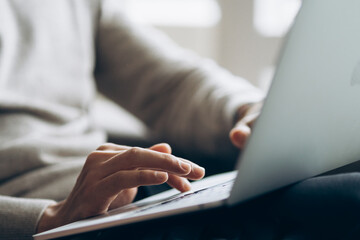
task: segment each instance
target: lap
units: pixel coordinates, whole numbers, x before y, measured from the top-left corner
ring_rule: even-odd
[[[278,239],[289,240],[312,239],[360,239],[360,173],[354,172],[324,176],[314,177],[258,198],[230,209],[225,209],[212,213],[182,218],[175,220],[166,229],[152,230],[163,236],[183,236],[173,238],[178,239]],[[189,236],[185,238],[187,232]]]
[[[312,178],[231,208],[223,208],[150,221],[106,230],[96,234],[88,234],[83,238],[79,237],[74,239],[111,239],[117,238],[122,239],[182,239],[186,240],[205,239],[267,239],[292,240],[315,239],[360,239],[360,173],[346,173]]]
[[[282,226],[282,231],[284,236],[288,235],[288,240],[291,235],[295,239],[360,239],[358,227],[360,218],[358,213],[360,212],[360,173],[359,172],[349,173],[330,175],[311,178],[281,190],[276,197],[276,203],[274,203],[275,215],[280,219]]]

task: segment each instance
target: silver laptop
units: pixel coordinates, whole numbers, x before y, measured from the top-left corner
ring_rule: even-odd
[[[275,76],[260,116],[255,125],[251,136],[243,153],[238,161],[236,171],[210,177],[194,183],[192,192],[178,194],[174,189],[112,211],[107,214],[69,224],[34,236],[36,240],[56,238],[168,216],[226,205],[232,206],[287,185],[356,161],[360,159],[360,112],[358,108],[360,101],[360,0],[304,0],[302,6],[284,45]]]

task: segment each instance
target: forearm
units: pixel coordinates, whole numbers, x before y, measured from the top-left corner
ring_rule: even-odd
[[[183,149],[189,150],[194,149],[207,153],[224,152],[230,144],[228,140],[228,133],[233,126],[234,117],[240,106],[247,103],[260,101],[262,94],[243,79],[237,78],[210,61],[202,59],[177,47],[168,39],[156,31],[139,28],[132,25],[120,18],[111,20],[104,18],[99,29],[98,38],[97,81],[100,90],[108,96],[126,108],[141,119],[149,126],[157,131],[163,139]]]

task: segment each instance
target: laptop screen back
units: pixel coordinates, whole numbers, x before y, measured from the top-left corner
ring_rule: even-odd
[[[360,99],[360,12],[360,0],[304,0],[300,11],[288,36],[277,67],[277,71],[263,108],[262,112],[255,125],[252,134],[237,166],[238,175],[228,203],[234,204],[287,185],[350,163],[360,159],[360,113],[359,109]]]

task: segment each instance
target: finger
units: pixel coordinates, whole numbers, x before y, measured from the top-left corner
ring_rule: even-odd
[[[105,143],[97,148],[89,157],[94,159],[94,161],[100,162],[108,159],[126,150],[132,149],[131,148],[131,147],[123,145],[119,145],[111,143]],[[171,153],[171,146],[165,143],[161,143],[159,144],[154,145],[148,149],[152,149],[150,150],[166,153]]]
[[[110,204],[109,209],[109,210],[113,209],[118,208],[127,204],[131,203],[134,199],[137,193],[137,188],[129,188],[131,189],[126,189],[121,191],[116,197],[114,201]]]
[[[153,146],[148,149],[150,149],[154,151],[155,151],[171,154],[172,150],[169,144],[165,143],[161,143],[159,144],[153,145]]]
[[[245,117],[243,120],[246,124],[248,126],[249,126],[251,129],[258,118],[260,114],[260,112],[255,112],[257,113],[253,113]]]
[[[188,160],[184,159],[183,160],[191,165],[191,172],[190,170],[189,174],[182,176],[183,177],[192,180],[197,180],[202,179],[205,175],[205,169],[194,163]]]
[[[167,184],[172,187],[182,192],[190,191],[191,189],[191,185],[189,181],[185,178],[170,174],[168,176]]]
[[[185,159],[181,159],[184,161],[190,164],[191,166],[191,170],[189,174],[185,176],[187,178],[193,180],[198,180],[204,177],[205,173],[205,169],[190,161]],[[162,144],[157,144],[149,148],[152,150],[171,154],[172,149],[171,148],[169,144],[165,143],[160,143]]]
[[[152,150],[139,148],[132,148],[128,150],[118,154],[113,157],[104,163],[104,169],[101,170],[105,175],[109,175],[116,172],[121,170],[142,169],[157,170],[171,173],[179,175],[186,175],[190,173],[192,168],[191,165],[182,159],[169,154],[157,152]]]
[[[120,145],[112,143],[106,143],[104,144],[103,144],[96,149],[98,151],[116,151],[127,150],[131,148],[131,147],[123,145]]]
[[[119,145],[111,143],[105,143],[100,146],[88,156],[87,161],[88,166],[89,164],[93,165],[94,164],[98,164],[105,161],[114,156],[124,151],[129,149],[130,147],[122,145]]]
[[[100,166],[106,162],[110,159],[114,157],[119,154],[124,152],[124,150],[117,151],[109,150],[103,150],[105,151],[100,150],[96,150],[89,154],[84,165],[84,169],[91,170],[91,169],[95,169],[95,171],[98,171],[99,166]]]
[[[246,142],[249,137],[251,133],[251,129],[252,127],[259,115],[259,112],[255,112],[257,113],[253,113],[246,116],[240,121],[236,124],[234,128],[231,130],[229,135],[231,140],[234,145],[240,149],[244,149]]]
[[[255,118],[253,119],[246,124],[252,129],[255,122],[256,122],[257,118]]]
[[[243,123],[238,125],[230,131],[230,137],[231,141],[234,145],[240,149],[243,149],[245,146],[247,140],[251,133],[251,129],[250,128],[247,124]]]
[[[117,172],[103,179],[98,183],[97,188],[97,192],[105,198],[111,198],[117,195],[122,190],[141,186],[152,185],[158,185],[163,183],[168,180],[168,174],[164,172],[155,171],[149,170],[133,170],[129,171],[123,171]]]
[[[176,165],[171,168],[179,168],[180,164],[188,164],[190,170],[186,169],[184,170],[182,169],[177,171],[169,169],[164,167],[165,165],[160,162],[153,162],[149,161],[145,164],[140,166],[130,162],[132,162],[131,158],[126,158],[126,156],[119,160],[117,159],[121,154],[126,152],[124,150],[120,151],[96,151],[90,154],[88,158],[84,168],[89,170],[86,172],[91,172],[96,178],[101,179],[106,177],[116,172],[117,171],[135,169],[140,169],[144,170],[149,169],[170,172],[181,175],[189,179],[194,180],[198,180],[204,177],[205,173],[205,169],[190,161],[185,159],[175,157],[168,154],[165,155],[165,161],[171,159],[170,164]],[[160,148],[167,151],[170,149],[166,146],[160,146]],[[183,163],[179,163],[180,160]],[[155,151],[150,151],[153,153]],[[164,157],[164,153],[162,156]]]
[[[112,143],[107,143],[103,144],[96,149],[99,151],[114,151],[127,150],[131,148],[130,146],[120,145]],[[171,153],[172,150],[171,149],[170,145],[166,143],[158,143],[160,144],[156,144],[150,147],[149,149],[156,151],[167,153]]]
[[[119,145],[111,143],[105,143],[100,146],[95,150],[97,151],[92,152],[89,157],[91,162],[92,161],[101,162],[107,160],[112,157],[126,150],[132,149],[131,148],[131,147],[123,145]],[[164,143],[154,145],[148,149],[152,149],[150,150],[166,153],[171,153],[171,148],[168,144]]]
[[[199,166],[196,164],[191,162],[191,161],[183,159],[183,161],[189,163],[191,167],[191,171],[187,174],[181,175],[182,178],[193,180],[198,180],[202,179],[205,175],[205,170],[204,168]],[[141,168],[138,169],[145,170],[147,169]],[[172,175],[174,175],[173,173]]]

